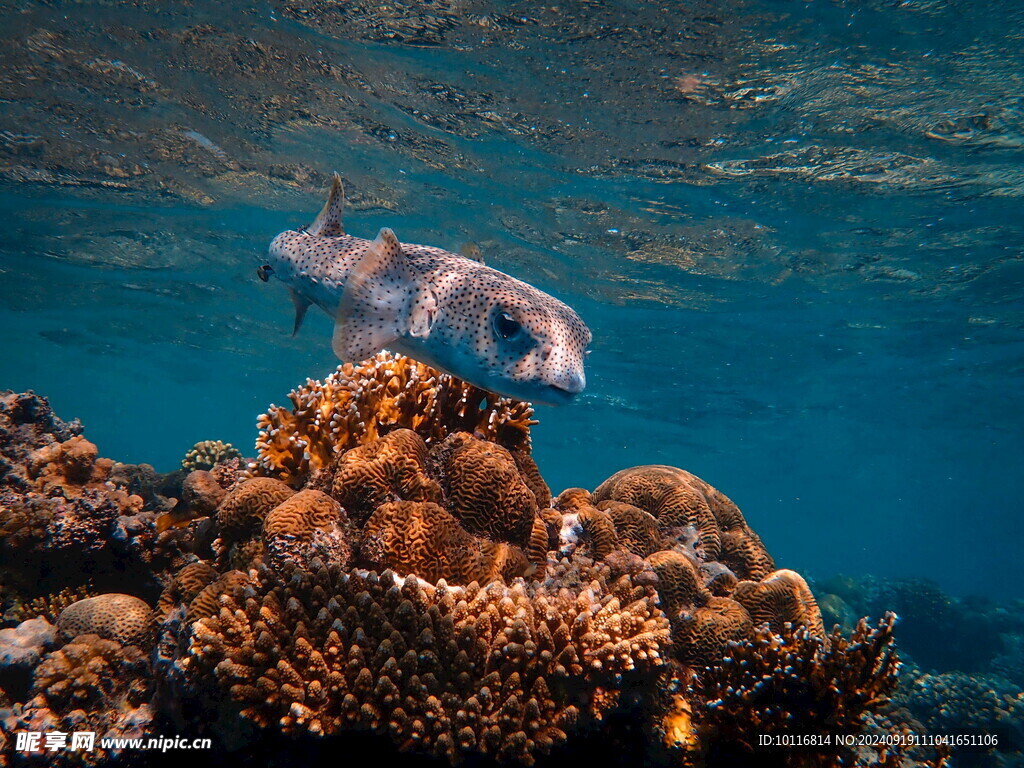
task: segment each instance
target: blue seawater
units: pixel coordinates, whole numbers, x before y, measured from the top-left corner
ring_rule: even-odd
[[[23,4],[5,14],[0,120],[0,387],[44,393],[62,418],[80,418],[103,455],[171,471],[194,441],[220,438],[251,452],[256,416],[308,377],[321,378],[334,368],[328,318],[312,314],[298,337],[291,338],[291,306],[282,288],[258,282],[254,269],[274,234],[312,221],[332,170],[343,172],[353,193],[346,229],[368,238],[386,224],[404,240],[457,249],[475,243],[487,264],[534,283],[575,307],[595,332],[586,392],[570,407],[538,409],[534,454],[552,489],[595,485],[620,467],[662,462],[691,470],[735,499],[780,565],[823,576],[838,572],[931,578],[950,594],[1021,597],[1020,516],[1024,485],[1024,260],[1024,69],[1024,3],[957,0],[702,3],[580,2],[557,8],[530,3],[332,3],[288,1],[257,4]]]

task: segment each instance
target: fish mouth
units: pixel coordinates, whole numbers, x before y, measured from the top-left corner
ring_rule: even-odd
[[[534,402],[546,405],[561,405],[566,404],[572,401],[578,393],[553,384],[550,384],[545,386],[540,397],[534,398]]]

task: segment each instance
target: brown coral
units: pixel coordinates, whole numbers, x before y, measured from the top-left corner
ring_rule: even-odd
[[[662,538],[658,528],[657,520],[650,514],[632,505],[614,501],[603,501],[597,507],[609,515],[614,526],[619,546],[640,557],[645,557],[661,549]]]
[[[703,604],[688,610],[684,609],[673,622],[673,637],[676,658],[687,664],[713,665],[727,655],[730,644],[748,639],[752,636],[754,625],[746,609],[736,601],[729,598],[712,596]]]
[[[345,452],[338,461],[330,492],[356,521],[363,522],[380,504],[395,500],[440,502],[441,498],[440,485],[426,474],[427,446],[419,435],[408,429],[399,429],[381,438]]]
[[[529,427],[535,423],[531,405],[494,395],[403,356],[383,352],[362,365],[345,364],[321,382],[311,380],[289,394],[291,409],[273,406],[258,419],[257,460],[256,471],[298,485],[313,470],[328,467],[343,451],[377,439],[395,428],[410,428],[431,445],[460,430],[475,433],[510,448],[529,447]]]
[[[365,563],[382,570],[389,568],[402,575],[410,574],[435,582],[441,579],[458,584],[468,584],[475,581],[484,584],[501,576],[508,579],[525,574],[528,568],[527,556],[517,546],[491,541],[468,533],[452,515],[439,505],[429,502],[391,502],[379,507],[365,524],[360,554]]]
[[[658,577],[657,589],[661,606],[670,619],[674,619],[684,607],[706,605],[711,595],[705,586],[697,565],[687,556],[676,551],[664,550],[652,554],[647,558]]]
[[[216,513],[216,523],[219,536],[214,546],[220,565],[241,565],[250,561],[262,551],[262,541],[261,536],[264,519],[276,507],[296,492],[282,481],[271,478],[254,478],[239,484],[229,493],[219,506]]]
[[[804,578],[792,570],[782,569],[773,572],[759,582],[740,581],[733,590],[732,597],[746,608],[756,624],[766,623],[775,632],[781,631],[786,622],[796,626],[804,626],[814,635],[823,637],[825,633],[821,613],[814,597]]]
[[[188,564],[177,572],[162,593],[158,601],[157,614],[161,621],[178,605],[188,605],[206,587],[217,580],[220,576],[216,569],[209,563],[201,561]]]
[[[347,564],[351,551],[343,530],[346,516],[337,501],[321,491],[307,489],[294,494],[273,509],[265,518],[263,528],[263,540],[271,561],[278,564],[293,562],[305,567],[315,558],[343,566]]]
[[[220,603],[222,596],[235,594],[249,585],[250,580],[247,574],[237,570],[233,570],[225,573],[199,591],[191,601],[187,603],[186,622],[191,623],[199,619],[217,614],[220,609]]]
[[[709,502],[721,503],[718,495],[708,494],[709,485],[689,472],[672,467],[660,465],[649,465],[622,470],[608,479],[595,490],[593,496],[596,503],[608,500],[622,502],[641,508],[657,518],[660,527],[669,528],[693,525],[698,531],[704,559],[718,559],[721,545],[719,527]]]
[[[66,640],[80,635],[91,634],[126,645],[145,645],[151,636],[153,612],[147,603],[139,598],[127,594],[107,593],[84,599],[71,604],[61,612],[57,622],[58,629]]]
[[[620,705],[619,692],[645,682],[649,691],[663,662],[660,654],[669,634],[667,624],[649,596],[639,595],[626,579],[609,586],[601,572],[555,580],[550,588],[541,582],[459,587],[425,585],[415,578],[322,569],[287,580],[264,568],[250,600],[224,597],[221,612],[197,623],[190,651],[195,675],[212,671],[249,718],[262,725],[280,724],[285,730],[329,734],[354,728],[389,733],[398,746],[454,759],[474,754],[529,763]],[[559,585],[581,578],[592,585],[573,592]],[[307,597],[318,590],[331,599],[309,605]]]
[[[447,508],[467,530],[472,533],[522,546],[528,545],[533,527],[533,522],[538,513],[536,498],[520,474],[516,463],[509,451],[499,445],[476,438],[466,433],[457,433],[450,436],[431,450],[430,460],[440,478]]]

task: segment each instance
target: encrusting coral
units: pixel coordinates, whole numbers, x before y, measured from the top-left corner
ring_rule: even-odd
[[[383,352],[359,365],[345,364],[321,382],[311,380],[288,395],[293,408],[273,406],[258,419],[257,460],[254,470],[297,486],[312,471],[330,465],[343,451],[377,439],[397,428],[410,428],[430,444],[458,431],[477,433],[510,449],[528,449],[533,410],[529,404],[494,395],[403,356]]]
[[[68,537],[52,521],[93,498],[113,511],[93,516],[84,543],[117,552],[150,569],[151,583],[136,594],[101,593],[62,608],[57,645],[37,662],[12,716],[20,728],[64,727],[74,706],[81,721],[109,734],[154,733],[158,717],[171,718],[183,729],[237,740],[247,727],[291,735],[333,736],[362,731],[387,737],[402,751],[437,756],[454,763],[466,759],[531,764],[561,746],[571,748],[605,729],[645,733],[643,759],[688,766],[749,757],[756,731],[888,728],[879,712],[895,677],[890,624],[827,635],[807,582],[793,571],[779,570],[735,504],[703,480],[671,466],[638,467],[617,473],[593,491],[572,487],[553,498],[530,454],[531,406],[483,392],[406,358],[382,354],[292,392],[292,409],[273,408],[259,420],[258,457],[246,478],[237,457],[176,477],[179,508],[158,518],[159,493],[129,494],[75,426],[62,425],[34,395],[0,399],[3,453],[0,493],[21,505],[17,514],[0,515],[15,539],[0,546],[50,547]],[[837,765],[850,755],[838,746],[815,762],[779,760],[778,765]],[[120,573],[111,561],[93,574],[107,584]],[[35,494],[62,502],[30,515]],[[148,473],[126,470],[133,483]]]

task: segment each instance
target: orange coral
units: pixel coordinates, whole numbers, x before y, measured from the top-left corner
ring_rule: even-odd
[[[660,549],[661,539],[657,521],[652,515],[630,504],[612,501],[603,501],[597,507],[607,513],[611,519],[615,529],[619,546],[640,557],[645,557]]]
[[[212,565],[203,561],[188,564],[177,572],[162,593],[158,602],[158,617],[162,620],[177,606],[181,604],[189,604],[204,588],[218,579],[220,575]]]
[[[467,584],[474,581],[484,584],[496,578],[510,578],[525,574],[528,566],[527,559],[522,550],[509,544],[490,541],[467,532],[452,515],[443,508],[431,502],[391,502],[378,507],[364,527],[360,554],[364,562],[381,569],[390,568],[402,575],[411,574],[433,582],[442,579],[452,583]]]
[[[529,427],[535,423],[531,405],[494,395],[403,356],[383,352],[361,365],[344,364],[322,382],[310,380],[289,394],[291,409],[273,406],[259,418],[256,471],[297,485],[313,470],[328,467],[341,452],[376,439],[396,428],[410,428],[430,444],[458,431],[476,433],[510,448],[529,447]]]
[[[331,493],[355,520],[362,522],[381,504],[397,499],[409,501],[441,501],[441,490],[437,482],[426,474],[427,446],[419,435],[408,429],[399,429],[381,438],[345,452],[338,461],[331,486]]]
[[[219,535],[213,546],[220,564],[242,565],[257,556],[262,550],[261,534],[264,520],[273,509],[293,495],[295,491],[283,482],[272,478],[253,478],[237,485],[226,497],[217,509],[216,522]]]
[[[696,564],[684,554],[668,550],[655,552],[647,558],[658,577],[657,589],[660,599],[661,606],[670,619],[674,619],[684,607],[706,605],[711,595],[705,586]]]

